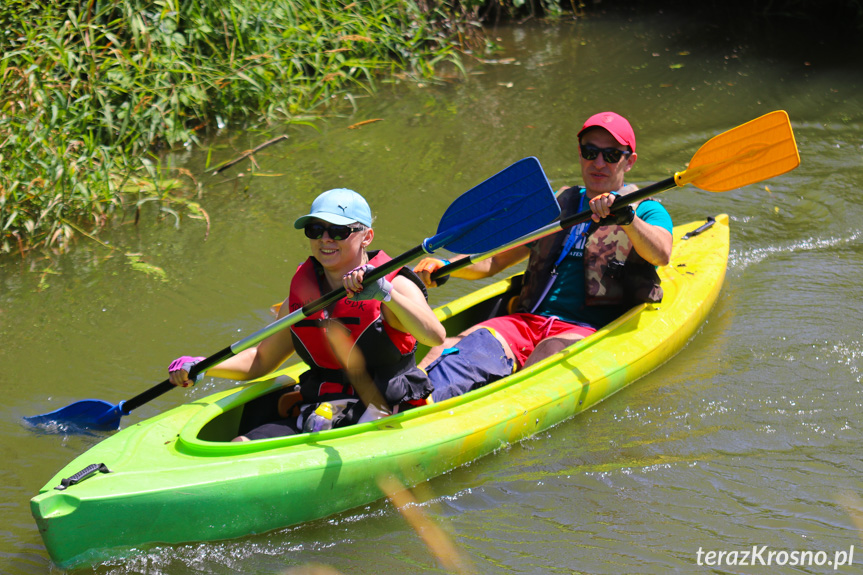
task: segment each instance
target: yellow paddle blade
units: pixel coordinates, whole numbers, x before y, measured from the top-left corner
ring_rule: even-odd
[[[787,113],[779,109],[716,136],[707,142],[696,152],[685,171],[676,173],[674,177],[676,185],[682,186],[690,183],[703,190],[718,192],[727,191],[783,174],[797,167],[800,163],[798,150]]]

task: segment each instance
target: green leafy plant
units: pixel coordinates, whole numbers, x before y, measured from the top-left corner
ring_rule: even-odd
[[[95,235],[120,211],[139,208],[141,200],[158,202],[167,217],[188,209],[201,216],[200,206],[186,200],[195,187],[190,179],[178,179],[160,162],[160,152],[176,147],[197,145],[201,134],[226,123],[300,123],[346,96],[373,91],[378,77],[398,72],[428,79],[443,61],[460,66],[458,48],[475,26],[464,22],[465,14],[446,3],[421,8],[414,1],[364,0],[350,3],[334,0],[249,0],[219,1],[141,0],[65,1],[40,5],[14,0],[0,7],[3,48],[0,63],[0,233],[0,253],[26,252],[36,245],[65,251],[81,229]]]

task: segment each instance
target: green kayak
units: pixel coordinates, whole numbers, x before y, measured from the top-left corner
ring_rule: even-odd
[[[226,539],[278,529],[352,509],[383,497],[378,480],[391,477],[410,487],[546,429],[590,407],[658,367],[682,349],[699,328],[717,298],[725,275],[729,245],[728,216],[720,216],[674,228],[675,245],[671,263],[659,270],[665,295],[661,304],[642,304],[590,337],[540,363],[469,394],[365,424],[315,433],[241,443],[229,442],[237,434],[246,402],[294,382],[306,367],[297,364],[260,380],[200,399],[128,427],[101,442],[65,466],[31,499],[31,510],[52,560],[66,568],[97,563],[106,559],[140,551],[150,545]],[[451,334],[488,316],[496,302],[512,293],[513,277],[481,289],[436,310]]]

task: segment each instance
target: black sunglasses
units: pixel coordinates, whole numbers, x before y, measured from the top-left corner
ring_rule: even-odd
[[[334,225],[326,226],[320,223],[309,223],[304,226],[304,231],[307,238],[315,240],[322,238],[325,230],[331,239],[338,241],[346,239],[355,232],[360,231],[362,227],[347,225]]]
[[[582,144],[579,146],[581,155],[585,160],[590,161],[595,160],[598,156],[601,153],[605,162],[613,164],[619,162],[623,156],[627,157],[633,153],[614,148],[602,148],[589,144]]]

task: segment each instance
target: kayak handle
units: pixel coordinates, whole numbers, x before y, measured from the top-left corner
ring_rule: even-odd
[[[682,239],[687,240],[702,233],[714,225],[715,221],[715,217],[709,216],[707,218],[707,222],[698,228],[685,234]]]
[[[110,471],[104,463],[100,463],[98,464],[91,464],[80,471],[69,477],[61,480],[61,484],[55,487],[56,490],[63,490],[82,481],[97,472],[106,473],[110,473]]]

